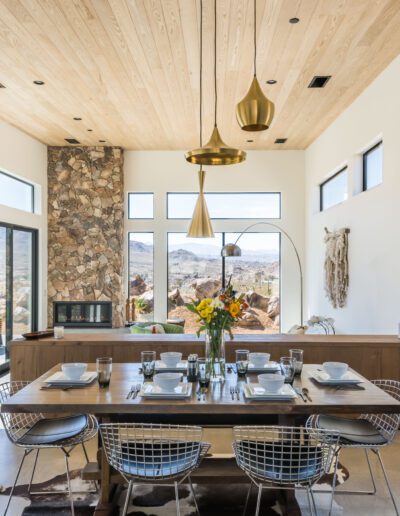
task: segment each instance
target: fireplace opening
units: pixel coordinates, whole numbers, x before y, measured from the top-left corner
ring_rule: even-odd
[[[66,327],[85,328],[105,327],[112,328],[112,303],[108,301],[57,301],[53,303],[53,317],[54,325],[62,325]]]

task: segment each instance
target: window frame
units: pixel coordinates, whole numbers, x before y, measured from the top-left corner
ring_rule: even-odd
[[[382,184],[383,180],[375,186],[371,187],[368,188],[367,183],[367,172],[368,174],[367,158],[369,154],[379,147],[382,146],[382,151],[383,149],[383,140],[381,140],[375,144],[371,147],[366,150],[362,155],[362,192],[370,190],[376,186],[379,186],[379,184]],[[383,177],[383,162],[382,164],[382,179]]]
[[[35,186],[34,184],[30,182],[20,178],[1,169],[0,170],[0,175],[3,175],[8,177],[16,181],[24,184],[29,186],[31,190],[31,208],[30,210],[20,209],[22,208],[17,208],[7,205],[1,204],[4,206],[6,206],[13,209],[18,209],[27,213],[35,213]]]
[[[322,212],[328,209],[338,205],[345,201],[341,201],[331,206],[324,208],[323,203],[323,190],[324,186],[325,186],[339,175],[344,172],[348,170],[348,165],[346,165],[343,167],[324,181],[319,185],[319,206],[320,210],[318,211]]]
[[[246,192],[242,191],[228,192],[210,192],[208,191],[203,194],[207,197],[209,195],[222,195],[226,194],[233,195],[244,195],[242,194],[251,195],[278,195],[279,199],[279,217],[249,217],[239,216],[234,218],[228,217],[218,217],[214,218],[210,216],[211,220],[274,220],[280,220],[282,217],[282,192],[276,191],[252,191]],[[198,192],[180,191],[181,192],[171,191],[167,191],[166,194],[166,220],[190,220],[192,216],[184,218],[170,217],[168,215],[169,209],[169,195],[198,195]]]
[[[134,192],[130,191],[129,193],[128,191],[128,204],[127,219],[130,220],[154,220],[155,197],[155,196],[154,192]],[[131,195],[152,195],[152,217],[130,217]]]

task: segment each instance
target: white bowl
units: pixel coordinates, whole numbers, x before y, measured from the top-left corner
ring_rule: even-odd
[[[66,364],[62,364],[62,371],[66,377],[70,380],[79,380],[86,371],[87,367],[87,363],[64,363]]]
[[[278,393],[283,386],[285,382],[285,376],[280,374],[272,374],[266,373],[264,374],[258,375],[258,381],[260,385],[264,388],[266,392],[271,393]]]
[[[254,352],[250,353],[249,354],[249,360],[251,364],[255,367],[263,367],[268,363],[270,359],[270,354],[268,353]]]
[[[338,379],[342,378],[347,371],[348,369],[348,364],[339,362],[325,362],[322,364],[325,372],[333,379]]]
[[[154,375],[153,382],[154,380],[155,385],[159,386],[163,391],[172,392],[178,386],[180,382],[182,377],[182,373],[159,373]]]
[[[182,353],[178,352],[165,352],[160,354],[161,361],[168,367],[176,367],[179,362],[181,361],[182,357]]]

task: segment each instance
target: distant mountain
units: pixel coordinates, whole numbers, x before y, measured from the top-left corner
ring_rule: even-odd
[[[182,249],[178,249],[168,253],[169,260],[190,261],[199,261],[200,259],[195,253]]]
[[[153,252],[153,246],[151,245],[136,241],[129,241],[129,248],[130,252],[137,253],[145,253],[149,254]]]

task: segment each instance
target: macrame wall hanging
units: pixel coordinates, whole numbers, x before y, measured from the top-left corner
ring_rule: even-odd
[[[345,228],[331,232],[325,227],[325,242],[326,246],[325,265],[325,291],[328,298],[334,308],[343,308],[346,304],[349,281],[348,264],[348,235],[351,229]]]

